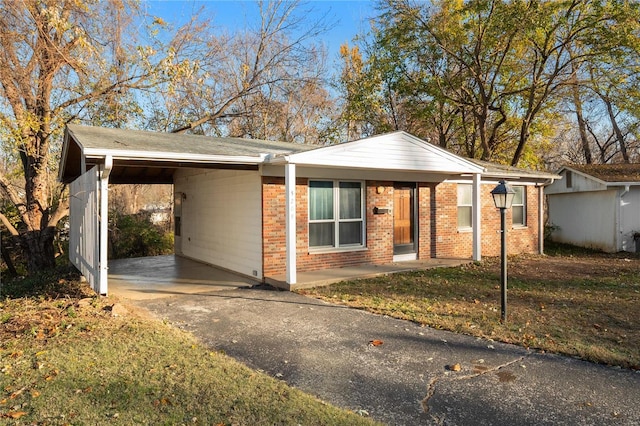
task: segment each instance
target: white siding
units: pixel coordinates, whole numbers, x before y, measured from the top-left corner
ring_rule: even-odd
[[[290,162],[300,165],[304,165],[389,170],[416,171],[432,171],[444,173],[477,173],[482,172],[482,168],[464,159],[405,133],[399,132],[370,138],[291,155]]]
[[[98,167],[94,167],[70,183],[69,248],[69,259],[87,280],[94,291],[100,293],[99,264],[100,259],[99,252],[99,216],[98,211],[99,191],[99,174]]]
[[[552,195],[548,195],[549,211],[549,221],[560,228],[551,235],[554,241],[611,252],[618,251],[616,244],[616,196],[617,190]]]
[[[186,170],[182,169],[175,174],[174,191],[184,193],[185,197],[182,204],[182,226],[181,251],[184,256],[244,274],[262,278],[262,247],[261,182],[259,174],[254,171],[211,170],[207,171]]]
[[[640,233],[640,187],[631,187],[629,192],[624,195],[621,199],[620,206],[620,226],[621,242],[619,250],[635,252],[636,248],[634,238],[634,233]]]
[[[555,181],[544,189],[547,195],[561,193],[566,193],[590,191],[606,190],[606,184],[590,176],[585,175],[579,172],[564,169],[560,174],[563,178]],[[567,179],[567,173],[571,172],[571,179]],[[567,187],[569,181],[571,186]]]

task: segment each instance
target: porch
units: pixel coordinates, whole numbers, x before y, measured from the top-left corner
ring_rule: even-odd
[[[140,258],[111,260],[109,264],[109,293],[132,300],[142,300],[166,297],[179,294],[196,294],[259,285],[257,280],[179,256],[169,255]],[[287,284],[285,274],[265,279],[265,283],[284,290],[293,290],[328,285],[335,282],[417,270],[455,266],[470,262],[470,259],[428,259],[377,265],[365,265],[298,273],[298,283],[291,285]]]

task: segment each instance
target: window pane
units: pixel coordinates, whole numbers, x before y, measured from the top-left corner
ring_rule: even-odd
[[[472,206],[466,207],[458,207],[458,227],[463,228],[472,227]]]
[[[524,219],[524,207],[522,206],[513,206],[512,209],[512,220],[513,224],[523,225],[525,224]]]
[[[340,204],[340,219],[357,219],[361,218],[361,182],[339,182]]]
[[[524,187],[520,186],[516,186],[512,187],[515,192],[515,194],[513,200],[513,204],[516,205],[522,205],[523,203]]]
[[[335,234],[333,221],[328,223],[309,223],[309,246],[313,247],[334,246],[334,240]]]
[[[309,214],[310,220],[329,220],[333,219],[334,208],[333,205],[333,183],[325,181],[311,181],[309,184]]]
[[[343,222],[339,224],[339,234],[340,246],[358,244],[362,244],[362,224],[361,220],[356,222]]]
[[[472,185],[466,184],[457,184],[458,192],[458,206],[465,205],[472,205]]]

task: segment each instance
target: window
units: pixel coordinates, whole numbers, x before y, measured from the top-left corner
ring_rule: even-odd
[[[457,184],[457,194],[458,216],[458,228],[472,228],[472,184]]]
[[[565,178],[566,188],[572,188],[572,171],[568,170],[565,173]]]
[[[512,205],[512,221],[513,225],[526,226],[526,191],[524,186],[514,186],[512,187],[515,192]]]
[[[342,181],[309,181],[309,246],[317,248],[324,247],[355,247],[364,245],[363,195],[362,182]]]

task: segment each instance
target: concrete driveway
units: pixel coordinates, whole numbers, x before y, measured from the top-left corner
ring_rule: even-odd
[[[205,344],[334,405],[355,411],[390,425],[442,424],[447,425],[633,425],[640,424],[640,373],[597,365],[570,358],[538,353],[514,346],[419,326],[412,323],[329,304],[292,293],[255,288],[131,301],[197,336]],[[377,346],[371,344],[375,339],[382,342]]]

